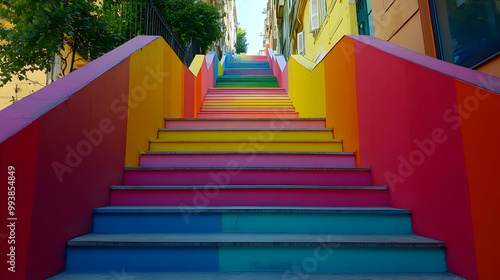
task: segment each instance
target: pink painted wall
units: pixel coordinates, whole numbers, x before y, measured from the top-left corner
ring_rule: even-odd
[[[457,102],[453,79],[401,58],[356,41],[354,47],[360,51],[356,54],[356,89],[358,105],[359,141],[360,166],[371,166],[375,185],[389,185],[391,206],[411,209],[414,233],[445,241],[448,248],[446,253],[449,270],[469,279],[475,279],[477,269],[469,194],[462,136],[459,130],[454,130],[442,115]],[[381,72],[382,67],[384,75],[373,75]],[[455,112],[449,118],[458,116]]]
[[[469,279],[494,279],[500,258],[500,244],[495,240],[499,227],[496,222],[500,217],[500,211],[496,206],[496,200],[500,195],[500,174],[495,170],[500,154],[500,132],[496,128],[500,119],[500,79],[431,58],[372,37],[362,36],[349,36],[343,38],[330,52],[325,59],[325,78],[335,85],[326,86],[327,108],[327,125],[335,128],[335,138],[342,138],[351,151],[357,151],[356,156],[360,166],[371,166],[375,185],[389,185],[391,206],[412,209],[412,223],[415,233],[446,241],[446,253],[449,271]],[[337,84],[352,85],[350,90],[342,90]],[[345,110],[353,104],[357,106],[355,110]]]

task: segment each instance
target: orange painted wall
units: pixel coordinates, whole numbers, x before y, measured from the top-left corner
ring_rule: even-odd
[[[325,65],[324,72],[326,83],[325,82],[326,114],[326,124],[328,128],[334,128],[334,138],[343,139],[343,147],[344,151],[349,151],[356,152],[356,156],[357,166],[359,166],[359,143],[357,109],[357,101],[355,93],[356,89],[355,66],[354,62],[355,56],[354,41],[350,38],[345,37],[333,48],[332,48],[324,60]]]
[[[164,116],[170,118],[180,118],[184,116],[184,83],[185,85],[184,76],[184,68],[186,68],[169,45],[164,42],[164,73],[162,73],[164,86]]]
[[[128,106],[127,142],[125,164],[126,167],[133,167],[138,166],[139,160],[139,152],[149,150],[149,138],[156,138],[158,128],[163,127],[164,109],[168,110],[170,104],[165,105],[164,96],[169,96],[164,91],[165,89],[163,76],[172,75],[166,71],[173,71],[170,69],[165,69],[164,63],[165,59],[165,49],[166,43],[161,37],[130,56],[130,79],[129,86],[130,90]]]
[[[500,56],[497,56],[495,57],[489,61],[483,64],[479,67],[476,70],[480,72],[495,76],[500,77]]]
[[[461,81],[455,81],[457,93],[457,100],[462,112],[460,125],[463,139],[472,213],[473,227],[477,258],[479,279],[494,279],[498,277],[498,266],[500,259],[500,245],[498,241],[500,211],[498,200],[500,196],[500,172],[498,172],[498,166],[500,154],[500,132],[498,128],[500,119],[500,95],[476,87]]]

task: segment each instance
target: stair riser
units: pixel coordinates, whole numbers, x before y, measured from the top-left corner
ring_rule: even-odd
[[[121,271],[124,267],[127,272],[142,271],[184,271],[188,272],[199,271],[213,272],[250,271],[275,271],[284,272],[284,278],[297,277],[298,273],[328,272],[333,273],[422,272],[446,272],[446,267],[444,251],[438,248],[396,248],[362,247],[326,247],[319,245],[314,247],[177,247],[69,247],[66,265],[66,271]]]
[[[292,107],[289,108],[285,107],[267,107],[263,108],[259,107],[254,107],[248,106],[250,107],[232,108],[218,108],[202,107],[200,111],[201,113],[206,112],[215,112],[219,113],[223,112],[236,113],[244,113],[248,112],[255,113],[273,113],[279,115],[277,114],[288,113],[294,113],[294,108]]]
[[[165,190],[157,189],[153,190],[149,189],[135,189],[133,190],[112,190],[111,200],[111,204],[115,206],[193,206],[197,207],[214,206],[306,206],[329,207],[385,207],[389,205],[389,200],[387,190],[360,190],[338,189],[207,189],[195,190],[187,189]]]
[[[411,222],[409,214],[352,214],[330,213],[247,213],[243,212],[233,213],[203,213],[204,207],[199,207],[192,210],[178,213],[118,213],[112,214],[98,213],[94,214],[94,233],[217,233],[221,232],[260,233],[266,232],[273,233],[318,233],[351,234],[412,234]]]
[[[299,118],[299,112],[291,113],[286,113],[266,112],[258,112],[254,113],[248,112],[241,113],[231,112],[211,112],[213,113],[207,112],[202,112],[198,113],[198,118]]]
[[[229,140],[241,140],[245,141],[247,139],[261,139],[265,141],[282,140],[330,140],[334,137],[332,131],[325,130],[319,131],[278,131],[280,130],[272,131],[244,131],[236,130],[232,131],[214,130],[196,130],[192,131],[186,130],[184,131],[159,131],[158,135],[158,139],[163,140],[172,140],[176,139],[189,140],[216,140],[220,139]]]
[[[290,120],[283,120],[278,119],[274,120],[201,120],[197,121],[193,120],[186,121],[178,120],[165,120],[165,128],[170,129],[203,129],[225,128],[225,129],[232,128],[243,128],[258,129],[258,128],[269,129],[302,128],[325,128],[325,121],[312,121]]]
[[[260,166],[267,167],[336,167],[340,168],[344,167],[348,168],[355,167],[355,159],[353,155],[333,155],[311,154],[247,154],[231,153],[229,154],[169,154],[165,155],[153,154],[142,155],[140,161],[140,166],[149,167],[183,167],[188,166],[197,167],[226,166],[228,162],[237,162],[239,166],[248,167],[256,167]]]
[[[279,93],[281,94],[286,93],[286,89],[280,88],[271,88],[273,89],[265,88],[253,88],[249,89],[243,88],[239,88],[229,89],[225,88],[221,89],[215,88],[209,88],[207,92],[207,94],[212,93],[241,93],[249,94],[254,93],[261,93],[272,94]]]
[[[256,140],[247,140],[247,142],[213,142],[215,143],[204,142],[150,142],[150,151],[213,151],[236,152],[276,151],[283,152],[342,152],[342,143],[336,143],[330,142],[324,143],[302,142],[270,142],[266,143]]]
[[[312,170],[133,170],[127,170],[125,173],[124,185],[142,185],[161,186],[184,185],[292,185],[345,186],[366,186],[371,185],[371,176],[370,172],[364,171],[334,171]]]
[[[204,102],[202,106],[202,110],[203,110],[207,108],[292,108],[293,110],[293,103],[291,102],[270,103],[248,102],[240,102],[237,101],[233,102],[220,102],[214,103],[208,102]]]

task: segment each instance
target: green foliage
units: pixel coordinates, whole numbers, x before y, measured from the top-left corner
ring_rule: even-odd
[[[248,45],[246,37],[246,31],[239,27],[238,26],[237,35],[237,40],[236,49],[236,53],[246,53],[248,49]]]
[[[204,50],[205,50],[215,41],[222,37],[222,25],[221,21],[223,17],[220,12],[221,4],[216,4],[210,5],[201,1],[189,0],[156,0],[155,2],[158,7],[163,13],[166,20],[173,27],[174,31],[180,38],[183,44],[187,45],[191,39],[196,43]]]
[[[13,27],[0,26],[0,41],[4,42],[0,46],[0,80],[4,84],[12,80],[15,75],[21,80],[26,79],[29,72],[41,70],[46,72],[50,71],[53,60],[56,54],[67,60],[69,57],[62,57],[62,50],[65,44],[71,47],[74,64],[74,52],[78,53],[85,59],[94,59],[111,50],[123,42],[123,38],[113,34],[109,31],[107,23],[98,16],[103,14],[102,9],[90,0],[46,0],[42,1],[34,0],[0,0],[0,13]],[[69,70],[73,70],[73,65],[69,66],[65,63]]]

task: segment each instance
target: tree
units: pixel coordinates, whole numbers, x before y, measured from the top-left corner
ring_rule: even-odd
[[[0,46],[0,80],[4,84],[12,80],[13,76],[17,76],[21,80],[27,79],[28,72],[43,70],[47,73],[51,70],[52,63],[55,55],[60,55],[69,73],[73,70],[76,53],[88,60],[98,57],[114,48],[123,42],[123,38],[108,31],[106,22],[98,17],[103,13],[101,9],[94,1],[84,0],[46,0],[42,1],[34,0],[0,0],[0,13],[13,27],[0,26],[0,41],[4,42]],[[70,52],[63,57],[64,46],[69,46]]]
[[[167,22],[171,24],[174,30],[173,30],[180,38],[185,45],[189,43],[191,39],[200,46],[203,50],[207,49],[213,42],[221,38],[223,34],[221,21],[224,15],[220,13],[221,4],[215,4],[211,5],[201,1],[189,0],[156,0],[155,2],[159,9],[162,11]]]
[[[238,26],[237,34],[237,38],[236,53],[246,53],[248,48],[248,45],[246,37],[246,31],[239,27]]]

